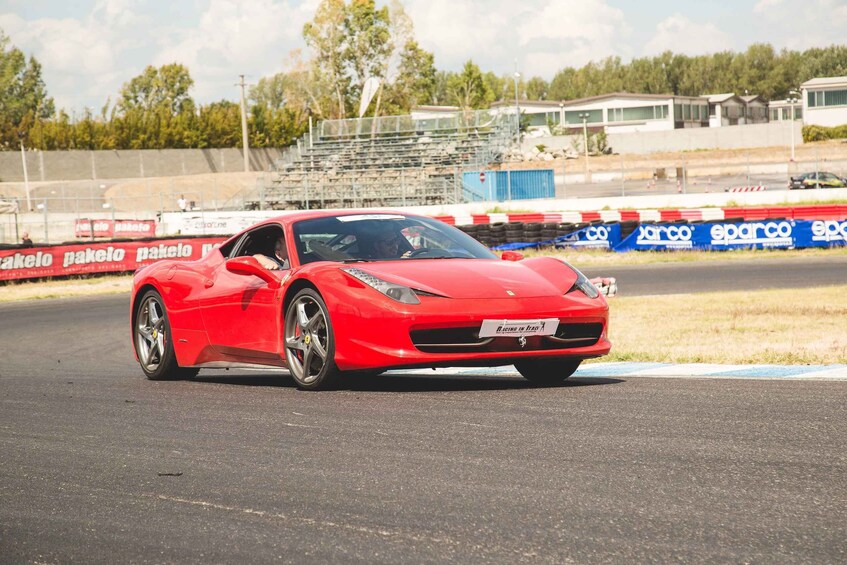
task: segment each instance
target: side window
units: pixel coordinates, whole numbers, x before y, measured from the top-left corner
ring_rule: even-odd
[[[275,225],[273,226],[265,226],[244,234],[235,246],[233,250],[234,254],[230,257],[237,257],[250,256],[260,254],[272,257],[275,252],[275,244],[277,239],[283,233],[281,227]]]

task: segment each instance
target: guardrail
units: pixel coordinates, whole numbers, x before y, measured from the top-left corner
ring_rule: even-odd
[[[457,226],[493,249],[515,249],[544,246],[605,248],[613,251],[694,249],[721,250],[744,248],[793,248],[847,246],[847,205],[753,208],[728,208],[721,210],[723,217],[704,218],[697,210],[640,210],[542,213],[484,214],[462,216],[433,216],[437,219]],[[192,227],[193,219],[187,218],[182,236],[128,241],[105,241],[29,247],[9,246],[0,250],[0,281],[43,278],[100,273],[117,273],[131,271],[160,259],[197,260],[226,239],[227,235],[189,236],[213,227],[220,234],[233,234],[256,222],[260,217],[243,213],[230,221],[211,220]]]

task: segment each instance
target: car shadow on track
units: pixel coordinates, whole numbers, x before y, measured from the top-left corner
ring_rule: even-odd
[[[404,374],[400,371],[391,374],[371,375],[355,375],[342,380],[335,389],[339,391],[368,392],[429,392],[454,391],[518,390],[552,388],[569,388],[623,383],[624,380],[615,378],[573,377],[553,385],[537,385],[520,377],[477,375],[438,375]],[[200,374],[193,379],[194,382],[224,384],[240,386],[291,388],[296,388],[294,381],[289,375],[282,371],[278,373],[253,374],[232,371],[227,374]]]

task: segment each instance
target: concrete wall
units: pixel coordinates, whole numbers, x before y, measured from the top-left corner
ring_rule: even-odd
[[[223,172],[243,172],[243,159],[241,150],[237,148],[221,149],[190,149],[103,151],[26,151],[28,177],[30,182],[161,177]],[[785,122],[714,128],[691,128],[662,131],[645,131],[634,133],[608,133],[608,142],[615,153],[644,154],[662,151],[689,151],[701,149],[722,149],[782,146],[791,146],[791,126]],[[24,180],[20,151],[0,152],[0,182],[20,182]],[[266,171],[270,165],[282,156],[284,148],[250,149],[251,171]],[[528,151],[540,143],[552,150],[571,147],[571,136],[531,137],[523,141],[523,150]],[[802,143],[802,121],[794,123],[796,145]]]
[[[761,147],[789,147],[791,143],[791,125],[784,122],[713,128],[689,128],[664,131],[652,131],[633,133],[607,133],[608,143],[615,153],[644,154],[659,152],[670,152],[691,151],[703,149],[735,149]],[[522,142],[522,149],[527,152],[539,144],[543,144],[550,150],[571,148],[572,136],[529,137]],[[793,124],[794,130],[794,140],[797,145],[802,144],[802,122],[797,121]]]
[[[242,149],[236,148],[219,149],[190,149],[99,151],[26,151],[28,177],[30,182],[47,181],[161,177],[224,172],[243,172],[244,166]],[[20,151],[0,152],[0,182],[24,181],[22,160]],[[266,171],[270,165],[282,156],[284,148],[250,149],[250,167],[252,171]]]

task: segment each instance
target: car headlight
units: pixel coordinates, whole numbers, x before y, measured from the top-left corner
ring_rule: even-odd
[[[578,289],[588,296],[588,297],[593,299],[598,297],[600,293],[597,287],[582,273],[577,269],[565,261],[565,262],[577,275],[577,279],[572,286],[567,292],[571,292]]]
[[[412,289],[408,287],[385,281],[369,273],[357,268],[344,268],[341,270],[392,299],[405,304],[419,304],[420,300]]]

